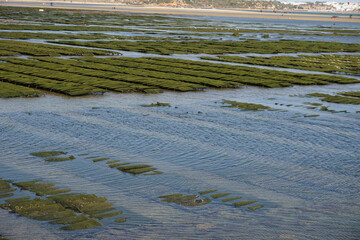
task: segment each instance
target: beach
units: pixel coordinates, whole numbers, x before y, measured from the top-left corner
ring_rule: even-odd
[[[337,16],[337,13],[333,13],[336,18],[330,15],[312,14],[307,14],[267,12],[261,12],[258,10],[251,11],[247,10],[221,9],[210,9],[188,8],[177,8],[165,7],[145,6],[125,5],[114,3],[97,3],[82,1],[15,1],[10,1],[6,2],[2,2],[3,5],[8,6],[31,7],[53,8],[72,9],[92,10],[124,12],[134,13],[149,14],[180,15],[184,16],[188,15],[193,16],[215,16],[226,17],[271,19],[294,20],[319,21],[342,22],[360,22],[360,16],[352,16],[352,19],[348,16]]]

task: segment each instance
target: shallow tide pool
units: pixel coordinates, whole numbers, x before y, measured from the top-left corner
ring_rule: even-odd
[[[55,183],[57,187],[68,188],[75,192],[105,196],[128,220],[124,223],[115,223],[113,218],[105,218],[101,227],[70,232],[59,230],[59,226],[18,216],[5,210],[0,209],[0,234],[11,239],[26,239],[36,235],[38,239],[251,239],[356,239],[360,237],[359,221],[360,205],[359,189],[360,185],[360,121],[359,106],[353,105],[323,103],[317,98],[307,98],[305,94],[314,92],[331,93],[360,90],[359,84],[272,89],[246,88],[233,90],[180,93],[166,93],[155,95],[129,94],[108,94],[104,96],[80,98],[69,98],[57,96],[47,96],[35,99],[0,99],[0,178],[16,181],[38,180]],[[231,195],[220,198],[211,198],[211,202],[202,206],[190,207],[161,201],[160,196],[178,193],[188,195],[212,189]],[[132,175],[109,167],[105,161],[93,162],[89,156],[97,156],[134,164],[149,164],[164,173],[156,175]],[[253,112],[224,107],[223,99],[262,104],[278,110]],[[41,158],[29,154],[34,152],[55,150],[67,152],[77,158],[67,162],[46,162]],[[246,207],[233,207],[234,202],[255,200],[265,207],[253,211]],[[332,113],[308,108],[308,103],[318,103],[338,111],[345,110],[349,113]],[[170,103],[171,107],[141,107],[156,102]],[[227,197],[242,197],[239,201],[222,202]],[[20,196],[25,193],[17,191],[15,195]],[[310,115],[320,115],[316,117],[304,117]]]

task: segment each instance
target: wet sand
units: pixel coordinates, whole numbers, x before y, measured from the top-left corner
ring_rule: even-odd
[[[15,2],[2,2],[2,5],[9,6],[38,7],[49,8],[47,7],[55,8],[72,9],[101,10],[136,13],[153,14],[185,15],[204,16],[214,16],[229,17],[250,18],[277,19],[305,20],[316,21],[346,22],[360,22],[360,17],[354,15],[351,19],[347,16],[340,16],[337,18],[331,18],[331,15],[325,15],[315,14],[311,15],[307,14],[277,13],[260,12],[257,10],[251,11],[247,11],[227,9],[207,9],[185,8],[158,7],[150,6],[140,6],[122,5],[114,3],[92,3],[80,1],[53,1],[53,6],[50,6],[50,1],[17,1]]]

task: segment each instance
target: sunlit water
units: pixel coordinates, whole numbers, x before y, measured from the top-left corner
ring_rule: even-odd
[[[323,104],[334,110],[346,110],[350,113],[330,113],[306,108],[304,102],[321,102],[317,99],[295,96],[313,92],[333,93],[346,90],[360,90],[360,85],[345,86],[297,87],[282,89],[245,88],[236,90],[212,91],[193,93],[166,93],[155,95],[127,94],[109,94],[101,97],[75,98],[48,96],[36,99],[14,99],[0,100],[0,123],[1,139],[0,174],[2,178],[16,181],[38,179],[56,183],[58,187],[71,188],[73,192],[92,193],[106,197],[119,209],[125,212],[121,215],[128,218],[125,224],[115,224],[112,217],[103,221],[103,227],[73,232],[64,232],[47,223],[16,217],[4,210],[0,210],[0,232],[12,239],[23,239],[34,235],[41,239],[85,239],[89,238],[108,239],[276,239],[284,238],[303,239],[355,239],[360,236],[358,225],[360,209],[358,189],[360,176],[359,166],[360,120],[359,108],[353,105]],[[191,208],[163,202],[157,196],[177,193],[192,194],[209,189],[216,189],[220,192],[231,192],[233,196],[241,196],[245,200],[257,200],[266,207],[252,212],[245,207],[237,208],[218,199],[207,205]],[[124,162],[151,164],[165,174],[150,176],[125,174],[110,168],[103,162],[94,163],[86,156],[100,156]],[[284,111],[270,111],[250,112],[222,107],[222,99],[264,104]],[[56,163],[48,163],[28,153],[48,150],[63,150],[77,157],[74,161]],[[157,102],[169,102],[173,107],[141,108],[141,104]],[[303,117],[310,114],[318,114],[318,117]],[[86,153],[90,155],[78,156]]]

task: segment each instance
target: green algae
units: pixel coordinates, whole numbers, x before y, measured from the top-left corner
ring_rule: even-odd
[[[0,98],[7,98],[26,97],[39,97],[43,94],[41,92],[34,89],[23,86],[21,86],[10,83],[0,81]]]
[[[218,58],[213,58],[207,57],[204,59],[226,62],[231,62],[245,64],[268,66],[273,67],[277,67],[306,70],[309,71],[317,71],[331,73],[343,73],[353,75],[358,73],[360,66],[360,57],[357,55],[326,55],[314,56],[302,55],[297,57],[285,56],[261,57],[252,56],[250,57],[224,56],[218,56]]]
[[[258,206],[254,206],[248,207],[248,209],[253,210],[253,211],[264,207],[264,205],[256,205]]]
[[[125,218],[121,218],[114,221],[118,223],[122,223],[126,222],[127,219]]]
[[[210,195],[213,199],[215,199],[223,197],[232,194],[230,193],[218,193]]]
[[[120,167],[121,166],[131,164],[129,163],[116,163],[108,165],[111,169],[112,168]]]
[[[157,103],[153,103],[148,105],[140,105],[143,107],[170,107],[172,106],[168,103],[164,103],[158,102]]]
[[[80,222],[87,220],[89,219],[84,215],[81,214],[81,215],[72,216],[68,217],[61,218],[54,221],[48,222],[51,224],[72,224]]]
[[[106,162],[108,164],[118,163],[120,161],[118,160],[111,160]]]
[[[30,153],[31,155],[39,157],[51,157],[60,155],[67,154],[67,152],[59,151],[47,151],[43,152],[38,152]]]
[[[248,103],[233,101],[227,100],[223,100],[222,104],[230,104],[230,106],[224,106],[222,107],[236,108],[240,109],[244,111],[259,111],[272,109],[268,106],[266,106],[259,104]]]
[[[87,220],[70,224],[66,226],[59,228],[62,230],[68,230],[66,231],[73,230],[77,230],[93,228],[97,226],[102,226],[102,224],[94,219],[89,219]]]
[[[227,202],[236,200],[242,198],[240,197],[230,197],[232,198],[227,198],[222,200],[222,202]]]
[[[232,204],[236,207],[239,207],[251,204],[256,202],[258,201],[243,201],[234,203]]]
[[[54,183],[39,183],[36,181],[27,181],[23,182],[17,182],[13,183],[13,184],[21,189],[30,191],[36,193],[36,195],[40,196],[47,195],[53,195],[68,192],[71,190],[69,189],[59,189],[58,187],[54,187]]]
[[[94,162],[104,161],[110,159],[108,158],[97,158],[92,160]]]
[[[49,197],[47,198],[59,203],[65,207],[81,213],[90,213],[88,212],[104,209],[106,209],[112,206],[112,203],[106,202],[106,198],[104,197],[98,197],[94,194],[77,194],[71,193],[73,194],[65,194],[57,195]]]
[[[19,203],[29,200],[31,198],[28,196],[23,197],[15,198],[6,200],[5,199],[6,203],[10,204]]]
[[[126,173],[130,173],[135,175],[149,172],[154,171],[158,168],[151,167],[153,166],[150,165],[142,164],[138,164],[136,165],[132,165],[120,166],[116,168],[121,171]]]
[[[130,169],[123,172],[125,172],[130,173],[136,175],[136,174],[140,174],[150,172],[156,170],[156,168],[151,167],[147,167],[145,168],[140,168]]]
[[[62,162],[72,160],[73,160],[76,158],[72,155],[68,157],[63,157],[47,158],[44,160],[47,162]]]
[[[0,194],[0,198],[6,198],[11,197],[15,194],[11,193],[6,193],[4,194]]]
[[[163,174],[163,172],[161,171],[154,171],[151,173],[147,173],[143,175],[154,175]]]
[[[201,195],[203,195],[211,193],[216,191],[218,190],[208,190],[199,192],[197,192]]]
[[[317,93],[307,94],[307,96],[312,97],[319,97],[321,101],[323,101],[332,103],[351,104],[356,105],[360,105],[360,99],[356,97],[356,94],[353,93],[353,92],[349,94],[351,95],[355,95],[355,96],[354,98],[353,96],[349,97],[337,95],[332,95],[320,93]],[[339,93],[342,95],[345,93]]]
[[[190,195],[176,194],[172,194],[170,195],[166,195],[158,197],[161,198],[163,202],[174,203],[182,206],[186,206],[191,207],[204,205],[212,201],[208,198],[201,199],[200,200],[198,195]]]
[[[88,157],[84,158],[87,159],[98,158],[100,156],[90,156]]]
[[[317,114],[313,114],[311,115],[304,115],[304,117],[316,117],[321,116]]]
[[[340,95],[352,97],[360,98],[360,91],[354,91],[352,92],[345,92],[339,93]]]
[[[104,218],[114,217],[115,216],[119,215],[123,213],[122,211],[116,211],[112,212],[104,213],[89,215],[93,218],[96,218],[100,220]]]

